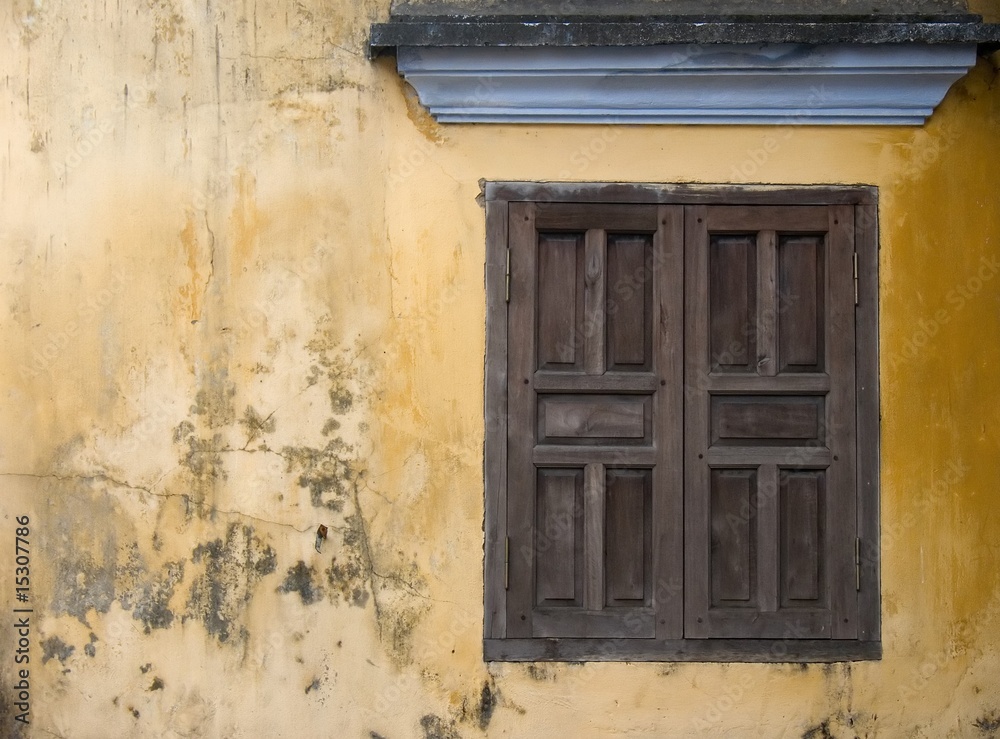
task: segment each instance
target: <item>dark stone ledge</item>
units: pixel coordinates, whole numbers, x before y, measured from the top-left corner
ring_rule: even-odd
[[[509,16],[488,16],[428,17],[411,15],[372,25],[369,45],[371,57],[402,47],[493,47],[508,46],[529,47],[646,46],[666,44],[837,44],[978,43],[983,53],[1000,49],[1000,24],[981,23],[978,16],[963,15],[947,16],[948,20],[858,20],[803,18],[789,20],[789,16],[755,17],[751,20],[664,17],[638,19],[578,16],[568,16],[533,19],[513,19]]]

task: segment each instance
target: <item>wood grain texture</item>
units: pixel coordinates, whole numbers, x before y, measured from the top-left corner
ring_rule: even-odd
[[[536,403],[531,381],[535,366],[535,310],[537,233],[534,224],[535,205],[528,203],[511,203],[509,209],[509,231],[511,282],[508,312],[507,383],[508,405],[507,464],[507,501],[509,553],[506,626],[508,637],[530,637],[534,587],[534,518],[536,473],[532,458]]]
[[[506,429],[507,467],[486,452],[486,653],[506,659],[729,659],[776,661],[793,654],[804,660],[879,658],[877,267],[877,216],[874,188],[706,188],[695,186],[493,183],[487,186],[488,239],[495,244],[506,238],[495,217],[505,207],[510,242],[528,250],[513,258],[510,311],[497,306],[496,287],[505,250],[487,248],[487,358],[504,324],[508,366],[504,382],[508,414],[528,420]],[[512,540],[529,541],[557,515],[534,499],[538,467],[554,475],[583,475],[581,545],[574,538],[572,559],[582,561],[582,587],[564,571],[544,575],[537,546],[512,559],[511,579],[526,579],[528,587],[505,592],[496,585],[504,524]],[[709,495],[714,476],[737,476],[740,470],[756,470],[757,487],[745,549],[751,549],[749,599],[718,598],[720,591],[736,592],[741,566],[715,571],[723,548],[717,515],[725,507]],[[614,309],[615,285],[636,268],[640,252],[650,289],[636,288]],[[572,201],[570,209],[547,206],[543,229],[537,226],[535,203],[508,203],[502,195],[533,193],[553,203]],[[712,242],[731,252],[743,238],[743,274],[711,259]],[[502,405],[497,392],[500,370],[487,366],[487,412]],[[862,538],[862,590],[854,591],[853,537]],[[852,250],[859,252],[859,306],[854,310]],[[603,347],[588,344],[592,327],[602,324]],[[540,392],[558,399],[550,420]],[[608,201],[627,196],[639,207],[623,209]],[[530,251],[553,245],[550,262]],[[642,438],[635,408],[644,403]],[[712,362],[725,350],[732,365]],[[507,522],[494,520],[506,502]],[[519,486],[526,481],[531,503]]]
[[[709,348],[713,366],[721,370],[753,371],[757,352],[757,243],[754,235],[710,235],[709,263],[710,339]]]
[[[652,237],[640,235],[609,234],[607,246],[608,273],[607,278],[607,321],[608,351],[607,366],[616,370],[649,371],[653,339],[651,311],[655,270],[649,268],[649,263],[653,257]]]
[[[584,280],[584,312],[583,323],[584,367],[586,374],[594,376],[604,375],[606,366],[606,352],[605,345],[607,336],[606,317],[606,291],[607,275],[606,232],[602,229],[591,229],[586,232]]]
[[[507,319],[506,284],[508,207],[504,201],[489,201],[486,205],[486,231],[487,235],[485,273],[486,296],[485,420],[484,461],[484,531],[485,537],[484,560],[484,637],[497,638],[506,635],[506,591],[504,587],[507,526]]]
[[[710,527],[711,531],[710,588],[712,606],[749,604],[756,582],[756,525],[757,491],[756,470],[712,470],[710,474]]]
[[[569,183],[506,181],[486,183],[486,200],[531,201],[587,203],[687,204],[748,205],[788,205],[873,204],[877,202],[877,187],[824,185],[808,186],[764,185],[745,186],[718,184],[634,183]]]
[[[777,333],[781,372],[819,372],[824,369],[822,352],[825,342],[823,309],[827,300],[824,294],[825,280],[822,237],[816,236],[794,236],[782,235],[777,252],[778,275]]]
[[[711,398],[711,436],[713,444],[724,443],[774,442],[811,444],[817,445],[823,441],[823,416],[824,398],[818,395],[805,397],[785,396],[734,396],[716,395]]]
[[[605,469],[603,465],[592,462],[585,467],[585,485],[584,498],[585,502],[584,595],[584,608],[590,612],[603,610],[605,599],[604,543],[606,519],[606,506]]]
[[[861,589],[859,593],[858,638],[877,642],[881,636],[880,601],[880,495],[879,491],[880,431],[878,308],[879,252],[878,239],[878,209],[876,204],[856,206],[855,211],[855,244],[859,265],[859,302],[856,308],[857,376],[858,438],[857,443],[858,535],[861,541]]]
[[[779,487],[781,531],[781,577],[782,605],[790,605],[794,601],[798,605],[805,601],[818,602],[823,591],[822,574],[822,522],[824,473],[820,471],[786,471],[781,475]]]
[[[599,395],[585,396],[561,394],[539,395],[539,428],[538,443],[563,442],[574,439],[600,439],[632,442],[645,441],[649,444],[648,419],[650,411],[650,401],[648,396],[629,396]]]
[[[583,592],[584,548],[583,508],[584,504],[584,471],[569,469],[539,469],[538,474],[535,510],[536,514],[533,547],[534,551],[536,604],[551,605],[554,601],[564,605],[581,605]]]
[[[610,605],[645,605],[650,591],[649,576],[650,564],[649,557],[652,523],[650,519],[651,499],[651,470],[608,470],[605,503],[606,509],[605,534],[604,542],[606,595],[605,604]]]
[[[484,659],[488,661],[625,661],[636,662],[669,661],[769,663],[835,662],[880,660],[883,655],[880,642],[845,641],[798,638],[794,632],[773,638],[751,639],[576,639],[571,638],[488,640],[484,641]]]
[[[777,374],[778,362],[778,290],[776,236],[774,229],[761,230],[757,235],[756,346],[756,373],[761,376],[773,376]]]
[[[584,291],[580,280],[584,267],[582,234],[540,234],[537,240],[537,256],[525,254],[525,258],[537,259],[537,352],[539,368],[582,369],[585,338],[584,313]]]

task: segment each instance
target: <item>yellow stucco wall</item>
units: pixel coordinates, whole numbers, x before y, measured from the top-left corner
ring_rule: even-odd
[[[267,737],[686,736],[991,736],[1000,733],[1000,431],[1000,218],[995,187],[1000,165],[1000,88],[995,67],[983,58],[923,128],[814,128],[437,126],[386,60],[366,59],[367,24],[386,17],[385,1],[7,0],[2,12],[0,143],[0,552],[0,604],[13,619],[16,516],[30,517],[30,664],[17,665],[17,630],[0,631],[0,736],[17,736],[17,669],[29,668],[31,737]],[[483,487],[484,213],[477,200],[479,178],[683,182],[864,183],[880,187],[883,595],[883,660],[841,665],[595,664],[485,664],[481,660]],[[317,554],[312,533],[321,522],[331,535]]]

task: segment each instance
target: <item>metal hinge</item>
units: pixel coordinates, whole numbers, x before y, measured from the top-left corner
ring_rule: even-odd
[[[854,302],[856,306],[859,304],[859,285],[858,281],[859,277],[858,264],[858,256],[857,252],[853,252],[853,271],[854,293]]]
[[[509,589],[508,588],[509,582],[509,537],[505,539],[505,563],[504,586],[505,590]]]
[[[510,266],[511,256],[509,247],[508,246],[506,253],[505,287],[505,301],[509,304],[510,296]]]
[[[856,590],[860,592],[861,576],[860,538],[856,538],[855,545],[855,557],[856,579]]]

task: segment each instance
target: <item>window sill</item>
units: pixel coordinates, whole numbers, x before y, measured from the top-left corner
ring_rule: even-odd
[[[681,661],[706,662],[742,662],[765,663],[868,661],[882,659],[882,644],[877,641],[835,640],[717,639],[658,640],[539,638],[526,639],[484,639],[484,660],[513,662],[556,661],[674,662]]]

